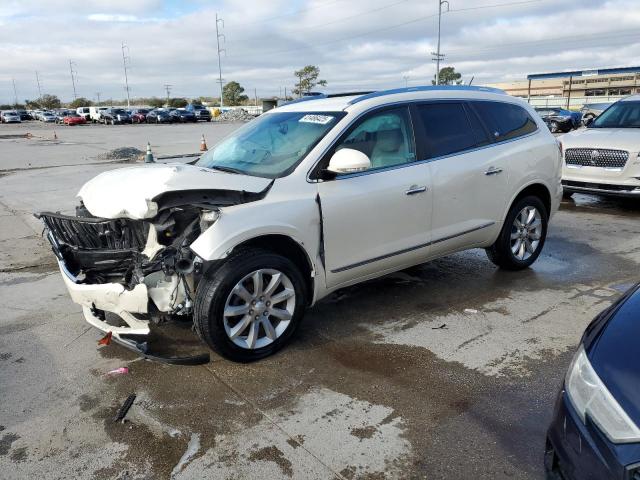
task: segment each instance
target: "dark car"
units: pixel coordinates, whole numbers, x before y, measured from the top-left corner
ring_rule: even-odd
[[[149,109],[146,109],[142,108],[140,109],[136,109],[132,110],[131,114],[131,118],[133,123],[143,123],[146,121],[146,117],[149,112]]]
[[[585,331],[579,348],[567,372],[563,387],[557,399],[554,418],[548,432],[545,460],[545,467],[549,477],[567,480],[640,480],[640,364],[638,360],[640,351],[640,283],[628,291],[620,300],[600,314]]]
[[[211,114],[209,110],[205,106],[201,105],[193,104],[189,104],[185,109],[191,112],[195,115],[197,121],[211,121]]]
[[[193,112],[188,111],[183,109],[175,109],[170,112],[174,122],[180,123],[193,122],[197,122],[197,119]]]
[[[146,118],[146,123],[172,123],[173,119],[167,110],[152,110],[147,113]]]
[[[581,123],[581,113],[554,107],[546,108],[537,107],[535,109],[547,125],[550,131],[554,133],[561,132],[568,132],[575,128],[579,127]]]
[[[110,108],[101,113],[101,122],[105,124],[109,124],[114,125],[119,124],[132,123],[131,117],[124,109],[120,108]]]
[[[17,113],[20,117],[22,121],[27,120],[31,120],[32,118],[26,110],[16,110]]]

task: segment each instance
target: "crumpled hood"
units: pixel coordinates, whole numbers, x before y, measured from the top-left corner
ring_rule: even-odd
[[[585,128],[563,135],[558,139],[562,141],[564,149],[571,148],[600,148],[624,150],[632,152],[636,152],[640,151],[640,129],[634,128]]]
[[[154,217],[158,211],[158,205],[152,200],[159,195],[168,192],[195,190],[214,190],[258,193],[263,191],[271,184],[271,179],[222,172],[191,165],[176,163],[172,164],[147,164],[107,171],[93,178],[82,187],[77,196],[81,198],[85,206],[92,215],[104,218],[122,218],[141,219]]]

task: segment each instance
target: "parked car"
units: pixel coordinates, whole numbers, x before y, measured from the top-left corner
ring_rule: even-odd
[[[170,116],[171,116],[174,122],[179,123],[196,122],[198,121],[194,113],[183,109],[175,109],[170,112]]]
[[[31,120],[31,116],[29,114],[26,110],[16,110],[16,112],[20,117],[22,121],[29,120]]]
[[[636,285],[612,306],[597,316],[584,333],[579,347],[567,372],[564,383],[557,400],[553,419],[548,432],[545,459],[545,466],[549,475],[566,480],[606,480],[610,479],[633,480],[640,478],[640,368],[638,362],[638,339],[640,335],[640,286]]]
[[[51,112],[47,111],[42,111],[39,115],[39,120],[40,120],[46,123],[52,123],[56,122],[57,118],[55,114]]]
[[[186,106],[186,110],[191,112],[195,115],[196,121],[211,121],[211,114],[209,110],[205,106],[201,105],[194,104],[190,104]]]
[[[146,123],[172,123],[173,119],[168,110],[164,110],[156,109],[148,112],[146,116]]]
[[[2,123],[21,123],[21,118],[19,114],[14,110],[9,110],[7,111],[2,111],[0,115],[0,119]]]
[[[535,110],[542,118],[552,133],[564,132],[568,132],[575,128],[578,128],[581,124],[581,114],[578,112],[574,112],[560,108],[548,108],[536,107]]]
[[[598,103],[586,104],[581,108],[582,120],[583,124],[586,124],[592,121],[611,105],[614,103],[612,102],[604,102],[602,103]]]
[[[140,109],[136,109],[132,110],[131,114],[131,118],[133,123],[142,123],[146,122],[146,115],[148,114],[149,110],[150,109],[146,109],[142,108]]]
[[[75,216],[40,213],[72,299],[82,305],[87,321],[133,348],[150,332],[149,317],[159,311],[176,315],[191,315],[197,332],[208,345],[235,361],[252,361],[274,353],[291,339],[306,308],[335,290],[469,248],[485,248],[489,259],[504,270],[526,269],[539,257],[545,242],[548,222],[559,206],[562,190],[560,182],[561,160],[558,144],[534,110],[524,101],[487,87],[407,87],[363,95],[313,97],[273,109],[237,130],[193,164],[149,164],[104,172],[85,184],[78,194],[82,202]],[[115,328],[104,320],[104,311],[116,312],[126,324]]]
[[[56,123],[62,124],[63,122],[64,117],[68,115],[72,111],[64,109],[60,109],[53,112],[53,113],[56,118]]]
[[[91,120],[90,119],[90,107],[86,106],[82,107],[78,107],[75,112],[82,117],[87,121]]]
[[[103,113],[110,107],[98,106],[90,106],[89,109],[90,120],[94,123],[99,123],[103,122],[103,117],[102,119]]]
[[[625,98],[615,103],[589,124],[587,128],[564,135],[560,138],[564,154],[563,183],[566,197],[579,192],[640,198],[640,164],[637,159],[640,154],[640,95]]]
[[[74,112],[70,113],[64,117],[62,122],[63,124],[71,126],[76,125],[86,124],[87,121],[86,121],[85,117]]]
[[[132,120],[128,113],[122,108],[109,108],[101,113],[101,122],[105,124],[109,124],[113,125],[120,124],[132,123]]]

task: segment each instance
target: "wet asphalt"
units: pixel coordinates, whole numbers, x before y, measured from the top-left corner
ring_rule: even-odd
[[[174,366],[145,361],[117,345],[98,348],[99,335],[85,324],[77,307],[70,302],[31,211],[72,208],[74,193],[84,180],[117,164],[99,161],[64,167],[65,148],[82,149],[84,130],[62,131],[71,146],[10,141],[0,155],[0,301],[4,307],[0,317],[0,478],[179,478],[504,479],[541,479],[545,436],[558,390],[582,332],[591,319],[638,279],[640,219],[640,202],[583,195],[564,201],[551,226],[543,254],[532,268],[523,272],[499,272],[480,250],[464,252],[336,292],[309,310],[292,344],[276,355],[251,365],[234,364],[216,356],[206,366]],[[103,143],[84,147],[89,157],[139,133],[126,127],[89,127],[86,131]],[[199,137],[201,128],[214,140],[221,126],[142,126],[181,145]],[[124,424],[112,421],[117,409],[131,392],[138,396]],[[21,157],[39,162],[46,168],[14,170]],[[104,372],[125,365],[129,374],[109,377]],[[12,171],[3,173],[3,163],[8,154]],[[52,150],[60,161],[47,160]],[[199,349],[197,341],[187,347]]]

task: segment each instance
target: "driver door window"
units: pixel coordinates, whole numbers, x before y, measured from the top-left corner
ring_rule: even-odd
[[[341,143],[336,147],[336,151],[342,148],[348,148],[358,150],[368,156],[371,162],[371,169],[380,169],[408,163],[416,159],[413,137],[407,108],[400,108],[372,114],[361,120]]]

